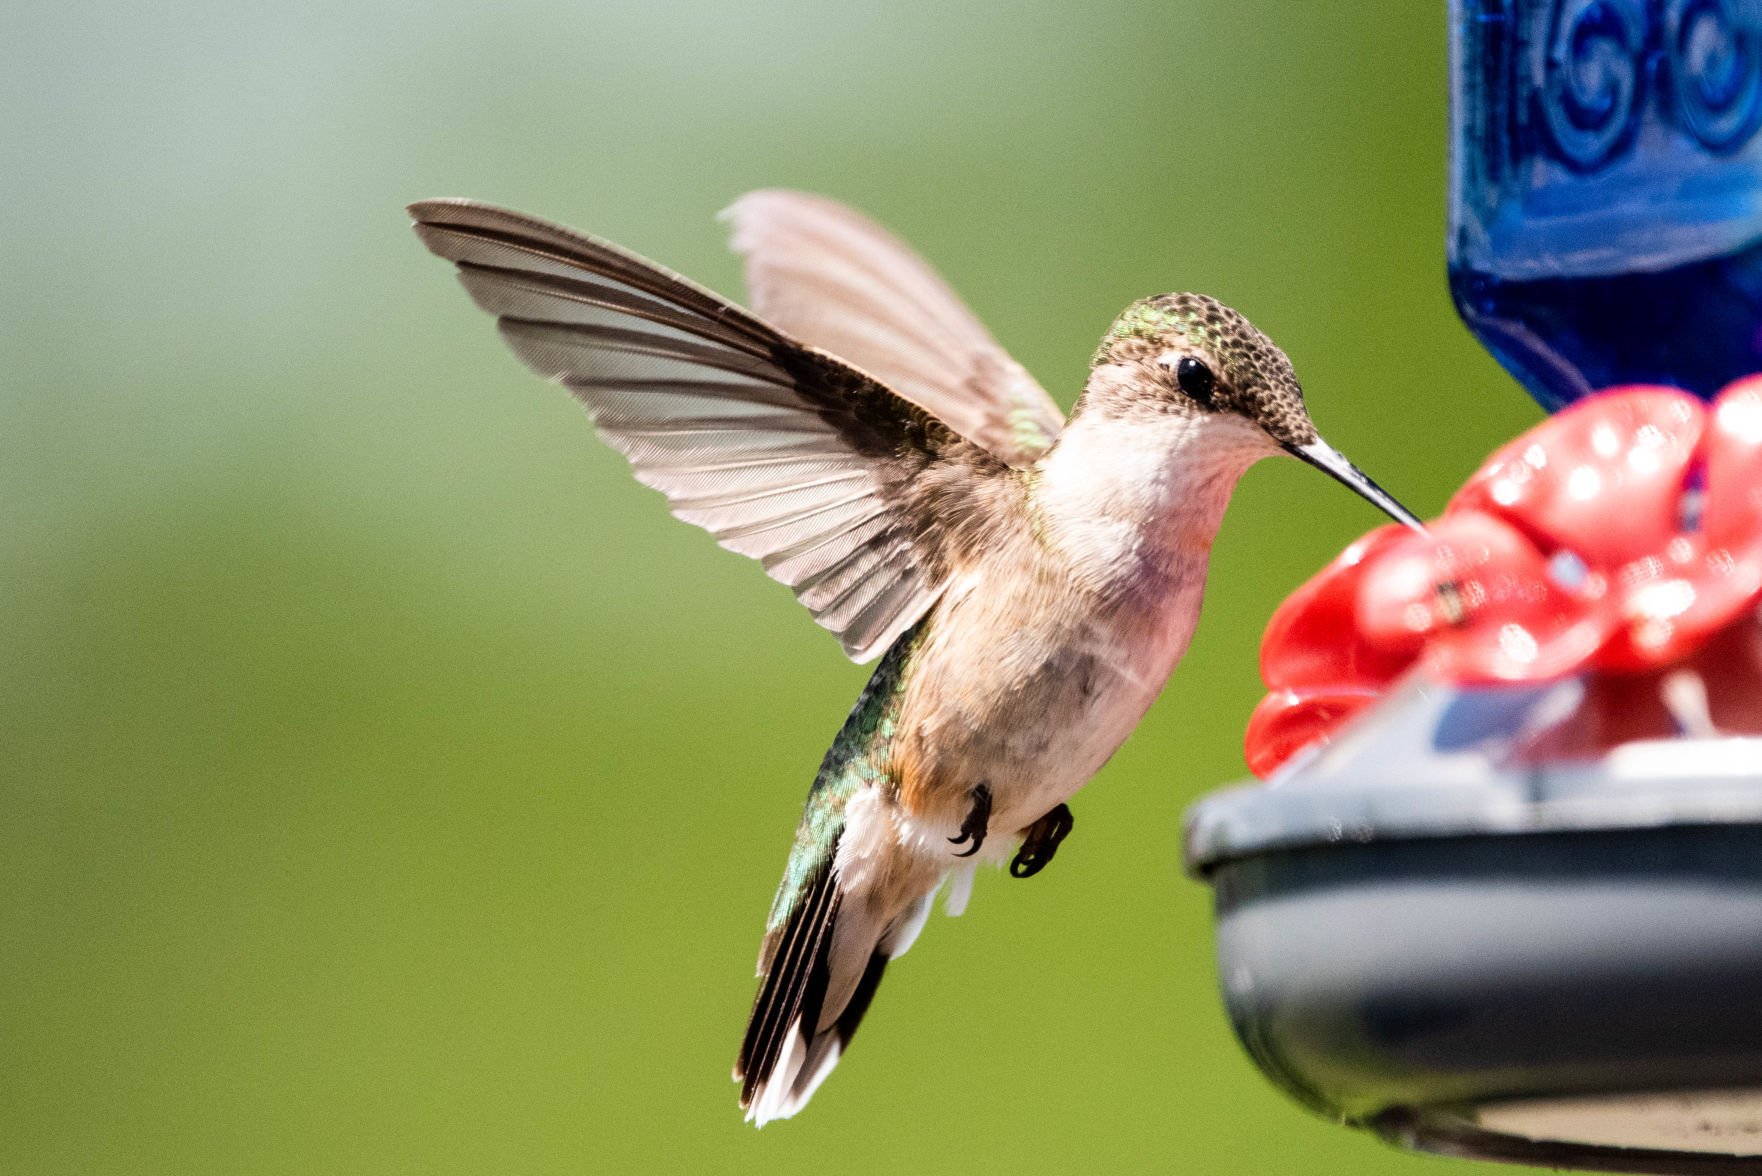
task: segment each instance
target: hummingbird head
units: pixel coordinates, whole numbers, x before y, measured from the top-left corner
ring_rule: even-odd
[[[1116,319],[1095,354],[1085,401],[1097,394],[1131,411],[1218,421],[1239,444],[1290,454],[1328,473],[1398,521],[1418,530],[1419,520],[1321,438],[1309,416],[1300,384],[1287,355],[1237,311],[1205,295],[1173,292],[1136,301]]]

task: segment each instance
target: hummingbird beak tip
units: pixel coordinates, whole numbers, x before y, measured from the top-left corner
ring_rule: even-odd
[[[1384,490],[1331,446],[1319,438],[1307,444],[1286,446],[1288,452],[1331,476],[1377,507],[1397,522],[1421,533],[1426,532],[1423,523],[1390,494]]]

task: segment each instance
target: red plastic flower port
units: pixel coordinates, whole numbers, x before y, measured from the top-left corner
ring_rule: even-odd
[[[1263,777],[1304,746],[1323,741],[1415,663],[1458,685],[1540,681],[1583,672],[1600,675],[1656,673],[1689,659],[1741,619],[1753,618],[1762,589],[1762,376],[1728,386],[1710,408],[1675,389],[1639,387],[1609,391],[1565,410],[1494,453],[1423,536],[1389,526],[1369,534],[1289,598],[1273,617],[1262,645],[1262,675],[1271,691],[1255,711],[1246,737],[1249,766]]]

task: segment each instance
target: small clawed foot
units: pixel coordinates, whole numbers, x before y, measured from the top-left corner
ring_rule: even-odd
[[[1028,878],[1039,872],[1053,859],[1058,847],[1074,826],[1074,818],[1067,806],[1061,803],[1045,814],[1030,827],[1024,843],[1010,863],[1009,872],[1014,878]]]
[[[972,844],[964,851],[954,855],[958,857],[970,857],[979,851],[987,835],[992,803],[991,792],[987,784],[980,784],[972,790],[972,807],[960,827],[959,835],[948,839],[954,845]]]

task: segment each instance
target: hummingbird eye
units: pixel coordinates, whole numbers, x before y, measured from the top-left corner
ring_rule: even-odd
[[[1185,356],[1180,359],[1175,367],[1176,379],[1182,391],[1200,403],[1210,405],[1215,388],[1215,376],[1205,362],[1192,356]]]

